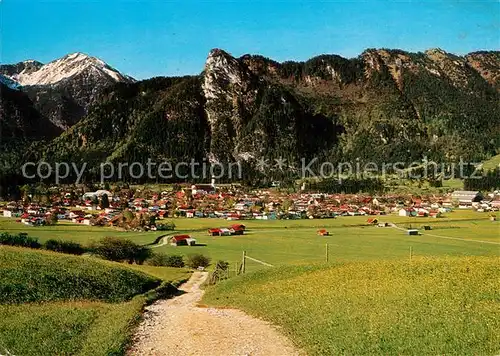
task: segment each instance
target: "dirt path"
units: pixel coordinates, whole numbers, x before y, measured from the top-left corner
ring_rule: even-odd
[[[128,355],[173,355],[177,356],[192,355],[267,355],[278,356],[303,354],[293,347],[291,343],[270,324],[259,319],[253,318],[238,310],[228,309],[200,308],[196,306],[204,293],[199,287],[209,275],[205,272],[195,272],[188,282],[178,288],[186,293],[172,299],[158,301],[147,308],[142,322],[137,329],[132,348],[128,351]]]

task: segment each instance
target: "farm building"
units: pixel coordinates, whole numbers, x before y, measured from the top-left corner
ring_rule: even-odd
[[[245,225],[241,224],[233,224],[230,228],[231,235],[243,235],[245,230]]]
[[[169,241],[171,245],[178,246],[192,246],[196,245],[196,240],[189,235],[176,235],[172,237],[171,237]]]
[[[483,195],[478,191],[454,191],[451,196],[453,201],[457,201],[460,205],[470,205],[474,202],[479,202],[483,200]]]
[[[211,236],[220,236],[221,234],[221,229],[219,228],[210,228],[212,229],[208,229],[208,235]]]
[[[241,224],[234,224],[229,228],[236,230],[243,230],[243,232],[246,228],[245,225]]]
[[[220,236],[239,235],[243,235],[245,230],[245,229],[244,225],[239,224],[235,224],[228,228],[212,228],[208,229],[208,235],[213,236]]]

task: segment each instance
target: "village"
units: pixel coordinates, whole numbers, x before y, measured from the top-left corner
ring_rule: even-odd
[[[128,230],[151,231],[172,230],[176,227],[171,218],[211,218],[232,221],[236,220],[321,219],[335,218],[341,216],[373,216],[393,214],[410,217],[430,217],[437,218],[453,209],[471,209],[481,212],[494,212],[500,210],[500,193],[497,191],[483,195],[480,191],[458,191],[442,196],[383,195],[375,196],[364,194],[331,194],[307,192],[294,193],[284,192],[277,189],[264,189],[252,190],[233,185],[217,186],[213,184],[202,184],[178,186],[172,189],[158,192],[145,189],[118,188],[108,190],[104,189],[83,193],[77,189],[65,190],[60,188],[48,189],[43,195],[25,194],[22,200],[3,203],[0,207],[0,216],[15,218],[20,223],[33,226],[50,225],[63,221],[92,226],[114,226]],[[214,223],[214,230],[208,234],[242,234],[244,229],[234,228],[237,225]]]

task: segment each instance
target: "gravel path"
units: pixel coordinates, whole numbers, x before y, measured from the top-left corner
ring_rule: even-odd
[[[168,300],[160,300],[145,309],[144,319],[137,329],[133,345],[127,355],[173,355],[177,356],[192,355],[253,355],[279,356],[290,355],[303,355],[293,345],[270,324],[259,319],[253,318],[238,310],[228,309],[201,308],[196,306],[203,294],[200,286],[208,276],[208,272],[195,272],[187,283],[178,288],[186,293]]]

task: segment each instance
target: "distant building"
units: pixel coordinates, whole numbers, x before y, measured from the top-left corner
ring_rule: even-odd
[[[192,185],[191,189],[193,195],[200,194],[204,195],[205,194],[215,194],[216,190],[214,185],[208,184],[195,184],[197,185]]]
[[[479,202],[483,200],[483,195],[478,191],[454,191],[451,196],[452,200],[456,201],[461,205],[465,204],[470,205],[475,202]]]
[[[109,197],[107,198],[112,198],[112,193],[106,190],[98,190],[95,192],[88,192],[83,195],[83,200],[91,199],[95,198],[99,198],[101,197],[105,194]]]

